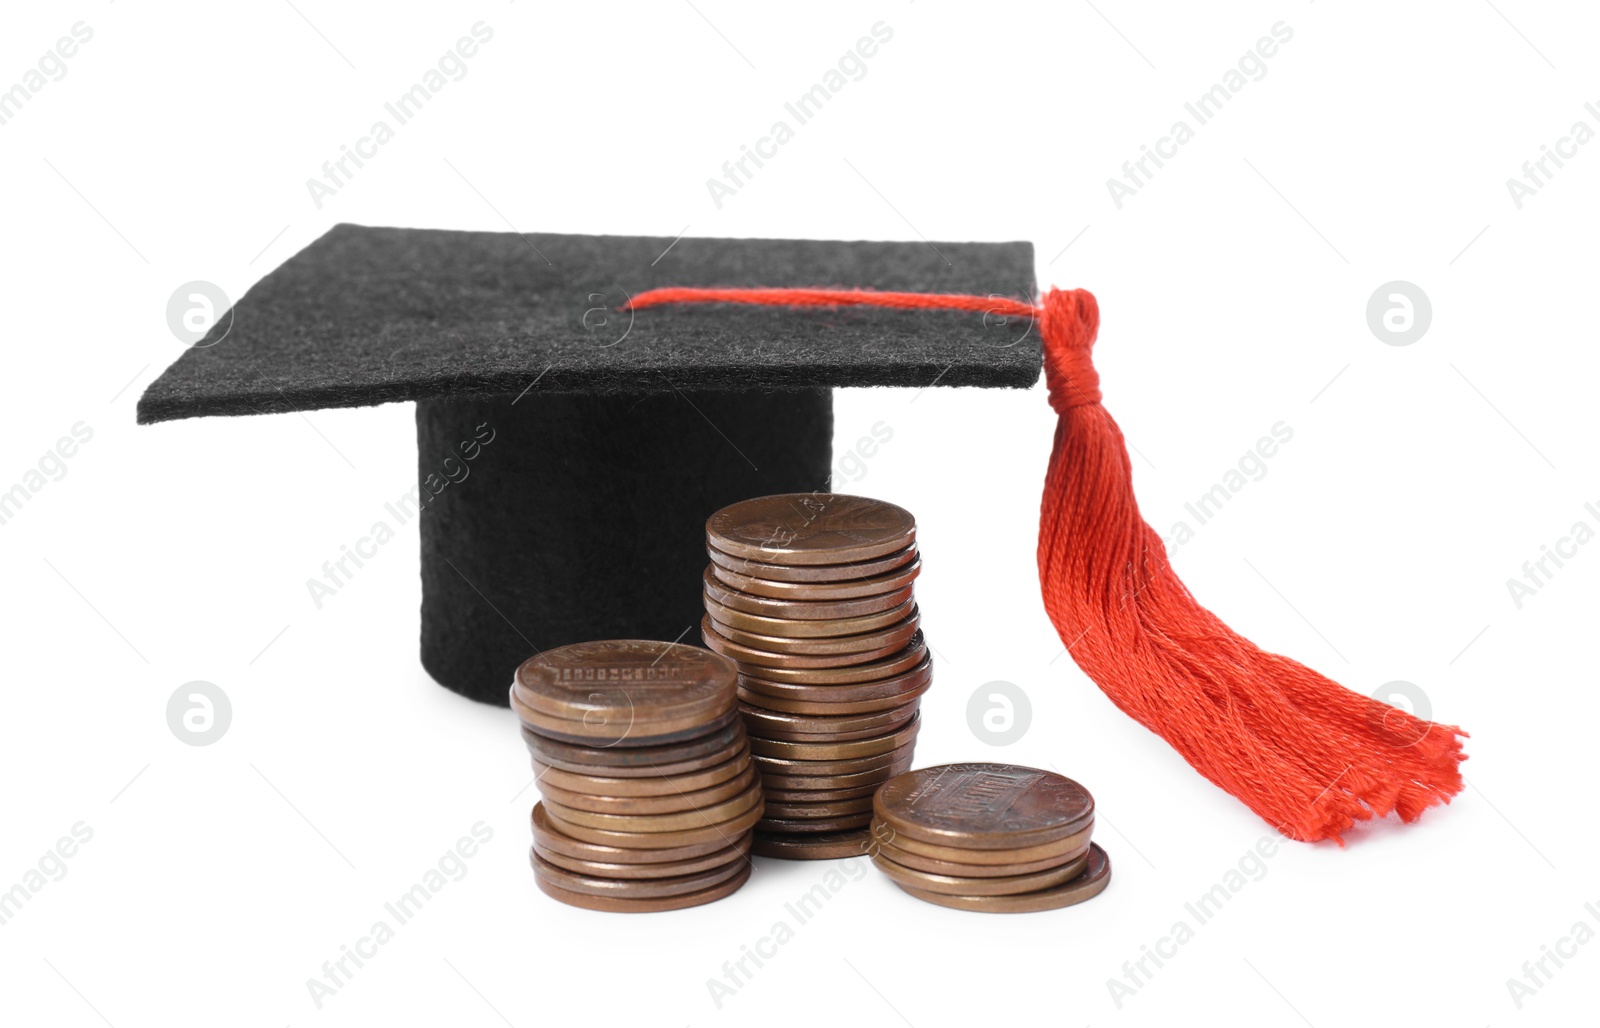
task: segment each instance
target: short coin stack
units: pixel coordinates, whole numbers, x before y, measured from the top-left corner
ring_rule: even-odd
[[[1098,895],[1110,881],[1110,863],[1104,851],[1090,840],[1094,818],[1094,800],[1081,785],[1058,774],[1014,765],[960,763],[922,769],[895,777],[875,793],[873,826],[873,862],[907,893],[934,904],[975,911],[1020,912],[1047,910],[1071,905]]]
[[[520,719],[543,801],[533,808],[533,863],[539,887],[551,897],[575,906],[608,911],[657,911],[700,905],[731,894],[749,878],[752,829],[763,813],[762,795],[735,699],[736,670],[732,662],[698,647],[650,641],[626,640],[575,644],[546,651],[517,669],[510,702]]]
[[[800,859],[852,856],[867,853],[874,789],[910,766],[919,720],[919,699],[932,683],[931,660],[921,634],[912,584],[920,571],[914,518],[899,506],[867,498],[830,494],[789,494],[752,499],[721,509],[707,521],[708,567],[704,575],[703,639],[708,647],[738,662],[738,699],[766,798],[766,817],[757,824],[755,853]]]

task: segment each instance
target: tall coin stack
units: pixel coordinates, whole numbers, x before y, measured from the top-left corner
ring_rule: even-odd
[[[891,779],[874,796],[875,816],[872,826],[874,863],[904,891],[927,902],[960,909],[991,912],[1025,912],[1055,909],[1081,902],[1101,893],[1110,881],[1110,863],[1102,848],[1090,842],[1094,819],[1094,800],[1079,783],[1055,773],[1014,765],[963,763],[921,769]]]
[[[919,699],[932,683],[931,660],[921,634],[912,585],[920,570],[914,517],[895,504],[854,496],[806,493],[760,497],[718,510],[708,521],[702,636],[707,646],[738,663],[738,702],[766,799],[766,814],[756,827],[755,853],[801,860],[866,854],[874,790],[909,767],[919,726]]]
[[[737,890],[749,878],[752,828],[763,815],[762,794],[735,699],[736,669],[731,661],[697,647],[650,641],[626,640],[582,643],[545,651],[517,669],[510,702],[520,719],[542,797],[532,812],[534,843],[530,857],[540,889],[559,901],[590,909],[636,912],[678,909],[717,900]]]

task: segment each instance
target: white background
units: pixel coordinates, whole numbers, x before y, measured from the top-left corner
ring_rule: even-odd
[[[80,420],[94,436],[0,533],[5,624],[0,889],[12,887],[80,820],[94,835],[0,932],[4,1021],[19,1024],[913,1024],[1570,1024],[1594,1020],[1600,945],[1587,944],[1518,1010],[1505,983],[1583,921],[1600,928],[1592,774],[1596,716],[1594,618],[1600,546],[1587,545],[1518,609],[1505,583],[1600,505],[1594,462],[1594,238],[1600,145],[1585,146],[1519,209],[1505,183],[1600,101],[1594,11],[1550,3],[1138,5],[1120,0],[1037,5],[568,4],[98,3],[10,5],[0,37],[0,89],[18,81],[79,20],[94,36],[0,132],[5,379],[0,488],[11,488]],[[1120,1010],[1107,988],[1269,829],[1105,700],[1070,661],[1041,610],[1033,558],[1038,495],[1054,422],[1042,391],[842,391],[836,449],[883,419],[895,434],[848,489],[901,503],[917,514],[926,567],[918,595],[939,661],[917,762],[990,758],[1059,768],[1094,790],[1115,881],[1089,905],[1028,917],[984,917],[916,903],[868,867],[719,1010],[706,986],[830,867],[764,860],[741,893],[701,910],[632,918],[565,908],[537,893],[527,861],[530,770],[511,713],[465,701],[431,683],[417,662],[418,568],[413,526],[318,611],[304,586],[414,481],[411,406],[134,426],[136,395],[181,352],[164,312],[179,283],[209,279],[235,296],[338,221],[506,231],[1035,242],[1040,283],[1093,288],[1104,312],[1097,358],[1109,407],[1128,433],[1145,516],[1164,531],[1277,421],[1295,435],[1174,559],[1195,594],[1246,635],[1368,693],[1399,679],[1423,689],[1437,718],[1471,731],[1464,794],[1415,826],[1371,825],[1338,845],[1289,845]],[[495,834],[451,884],[318,1011],[305,986],[479,820]],[[705,186],[880,19],[895,33],[851,83],[720,210]],[[495,34],[449,86],[319,210],[305,187],[479,20]],[[1121,210],[1105,186],[1279,21],[1294,39]],[[966,726],[967,697],[996,678],[1031,695],[1035,723],[1015,746],[988,748]],[[232,728],[212,746],[186,746],[167,728],[167,697],[199,678],[232,698]],[[1366,325],[1368,296],[1398,278],[1427,292],[1434,320],[1417,344],[1385,346]]]

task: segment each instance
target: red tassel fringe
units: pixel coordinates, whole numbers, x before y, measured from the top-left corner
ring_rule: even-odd
[[[1118,707],[1172,745],[1198,771],[1288,836],[1306,842],[1338,837],[1357,822],[1395,812],[1407,823],[1461,791],[1462,730],[1432,722],[1354,692],[1289,658],[1264,651],[1237,634],[1197,602],[1172,570],[1161,537],[1141,518],[1132,489],[1131,467],[1121,431],[1104,407],[1090,353],[1098,330],[1098,306],[1089,292],[1051,290],[1039,305],[990,297],[849,290],[665,288],[642,293],[630,302],[635,310],[666,303],[719,302],[782,306],[869,306],[960,310],[1038,319],[1051,405],[1059,418],[1042,500],[1038,559],[1044,607],[1075,661]]]

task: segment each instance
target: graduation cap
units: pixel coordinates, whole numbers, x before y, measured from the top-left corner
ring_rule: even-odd
[[[675,639],[701,621],[704,519],[723,506],[758,495],[827,490],[833,457],[831,388],[841,386],[1031,386],[1040,373],[1038,336],[1002,319],[877,309],[682,308],[651,317],[622,310],[630,298],[659,285],[854,285],[880,289],[1033,295],[1032,244],[789,241],[489,233],[338,225],[262,279],[146,390],[137,407],[140,423],[187,417],[268,413],[416,401],[422,580],[421,660],[436,681],[473,699],[505,705],[510,678],[523,659],[553,646],[605,638]]]
[[[1353,692],[1291,659],[1261,650],[1200,605],[1174,573],[1161,538],[1139,515],[1124,437],[1104,406],[1091,356],[1100,321],[1095,297],[1079,289],[1034,295],[1029,244],[928,244],[541,236],[337,227],[254,287],[219,325],[150,387],[139,405],[140,421],[416,400],[422,495],[422,663],[440,683],[479,700],[505,703],[507,679],[529,649],[598,638],[675,638],[698,620],[703,519],[727,503],[757,495],[827,488],[833,386],[1030,386],[1043,364],[1058,423],[1041,506],[1038,564],[1045,608],[1073,658],[1117,706],[1169,742],[1197,770],[1293,839],[1322,840],[1392,811],[1408,822],[1460,791],[1461,732]],[[433,490],[443,457],[467,456],[474,444],[494,460]]]

